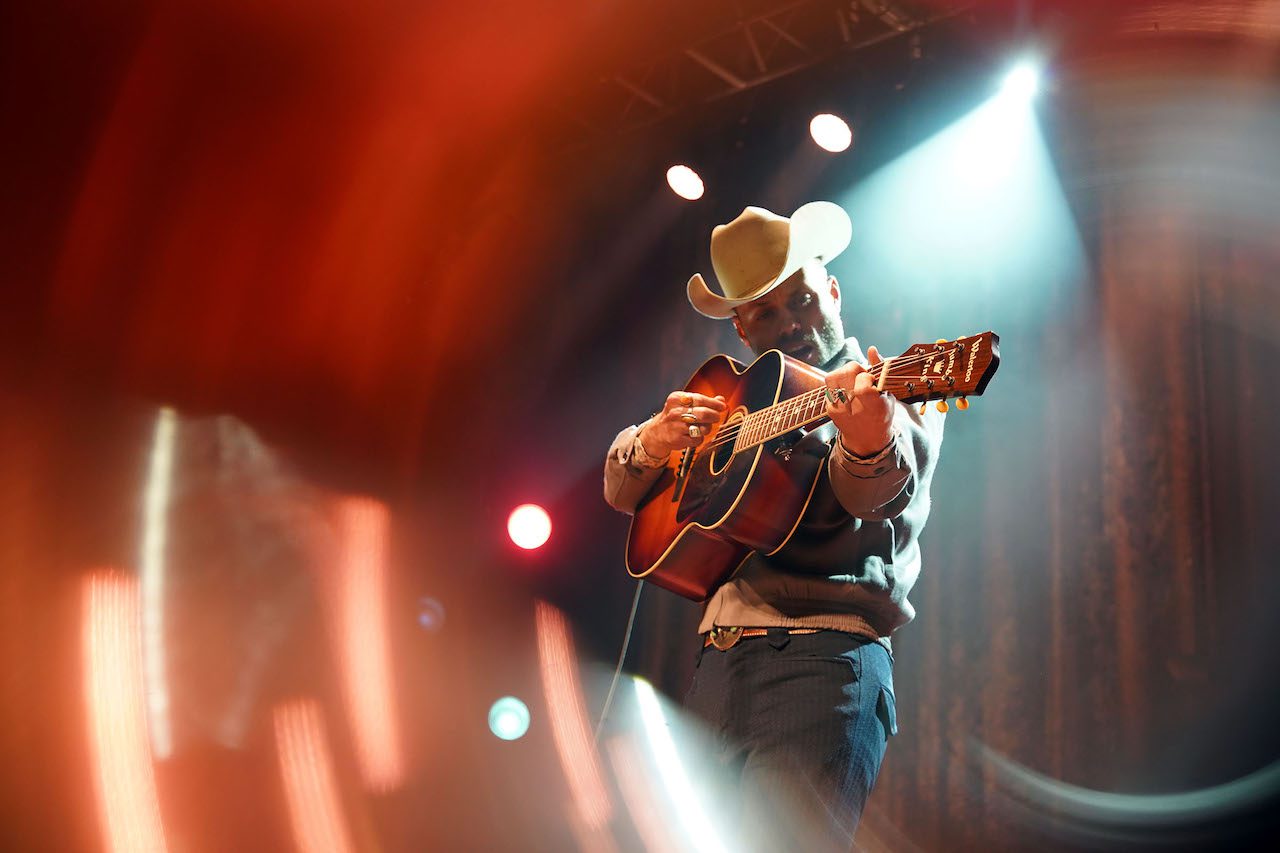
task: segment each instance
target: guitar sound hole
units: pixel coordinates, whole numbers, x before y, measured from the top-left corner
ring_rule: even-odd
[[[734,440],[728,440],[714,448],[709,464],[710,472],[714,475],[720,474],[730,462],[733,456]],[[721,430],[721,434],[736,432],[743,419],[742,415],[736,415],[727,421]]]
[[[712,458],[711,464],[713,472],[720,472],[727,466],[731,459],[733,454],[733,442],[729,442],[715,449]]]

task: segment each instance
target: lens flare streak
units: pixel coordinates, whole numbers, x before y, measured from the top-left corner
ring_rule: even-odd
[[[279,767],[286,797],[291,827],[298,849],[304,853],[343,853],[354,850],[350,832],[342,810],[332,757],[328,745],[320,706],[313,700],[299,700],[275,708],[273,715]]]
[[[86,578],[82,592],[84,683],[89,742],[100,823],[106,849],[120,853],[167,850],[147,730],[137,581],[118,572],[98,571]]]
[[[656,693],[648,682],[635,677],[634,683],[644,729],[665,788],[676,807],[678,817],[692,841],[694,848],[701,851],[726,851],[724,846],[697,799],[693,786],[683,765]]]
[[[674,853],[678,848],[674,840],[670,837],[667,823],[663,818],[661,807],[653,793],[654,787],[651,780],[646,777],[644,756],[630,739],[622,736],[610,740],[607,745],[607,751],[622,798],[645,850],[655,853]]]
[[[168,759],[173,747],[169,710],[170,698],[166,667],[164,609],[165,552],[167,540],[167,512],[170,499],[173,455],[176,438],[177,422],[175,411],[166,407],[160,409],[155,423],[144,503],[144,523],[140,556],[141,578],[143,657],[145,670],[147,709],[152,748],[156,759]]]
[[[611,817],[611,803],[606,792],[593,743],[584,701],[578,677],[573,643],[564,615],[554,607],[540,601],[535,606],[536,627],[541,675],[552,727],[553,738],[576,806],[585,825],[593,829],[602,827]]]
[[[404,771],[394,697],[387,607],[389,514],[385,505],[367,498],[345,498],[338,507],[340,544],[335,577],[328,582],[329,611],[336,623],[337,653],[342,674],[344,695],[362,779],[368,789],[381,793],[394,789],[403,781]]]

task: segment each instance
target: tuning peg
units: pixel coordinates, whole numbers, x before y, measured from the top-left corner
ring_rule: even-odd
[[[956,400],[956,408],[961,411],[969,409],[969,403],[965,397],[961,397]]]
[[[936,408],[938,412],[945,413],[950,409],[945,399],[937,401]]]
[[[942,345],[947,343],[947,339],[943,339],[939,338],[941,339],[937,339],[935,343],[938,345]]]
[[[923,415],[926,413],[928,404],[927,405],[927,401],[922,402],[919,410],[919,414]]]

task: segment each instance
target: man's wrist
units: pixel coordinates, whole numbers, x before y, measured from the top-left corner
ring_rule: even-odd
[[[670,456],[670,452],[660,456],[649,452],[642,439],[643,428],[636,433],[633,442],[633,449],[632,458],[639,467],[655,468],[665,466]]]
[[[886,439],[876,448],[867,453],[860,447],[856,450],[849,447],[843,434],[839,436],[838,441],[839,447],[845,458],[851,461],[862,464],[875,462],[888,453],[893,446],[896,436],[896,431],[891,429]]]

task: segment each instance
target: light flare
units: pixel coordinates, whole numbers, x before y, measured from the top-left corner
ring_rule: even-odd
[[[636,745],[627,737],[619,736],[611,739],[607,745],[607,751],[622,798],[645,850],[651,853],[674,853],[679,849],[669,833],[669,826],[654,792],[655,787],[645,772],[644,756]]]
[[[535,616],[540,668],[554,742],[578,812],[587,827],[594,829],[604,826],[611,817],[612,807],[604,785],[587,717],[585,702],[581,689],[572,639],[563,613],[545,602],[537,601],[535,607]]]
[[[726,847],[720,839],[701,805],[681,760],[659,700],[652,686],[644,680],[635,676],[634,684],[644,730],[665,789],[676,809],[679,821],[687,833],[695,849],[702,851],[725,851]]]
[[[85,578],[82,590],[82,642],[84,689],[93,780],[104,846],[115,853],[167,850],[147,730],[138,581],[119,572],[101,570]]]
[[[1040,72],[1036,65],[1029,61],[1020,61],[1006,75],[1002,83],[1001,90],[1002,94],[1008,98],[1024,102],[1032,99],[1038,93],[1040,82]]]
[[[328,612],[334,622],[336,650],[361,779],[368,789],[382,794],[399,786],[405,777],[394,692],[387,606],[389,515],[386,505],[363,496],[341,499],[337,511],[339,542],[333,577],[327,579]]]
[[[351,833],[342,809],[337,780],[326,734],[321,709],[316,701],[305,698],[276,707],[273,712],[278,764],[285,793],[292,833],[298,848],[303,853],[346,853],[354,850]]]
[[[177,418],[174,409],[163,407],[158,412],[154,429],[143,508],[143,526],[140,559],[143,652],[148,720],[152,749],[156,758],[163,760],[171,755],[173,747],[165,640],[164,608],[167,534],[167,516],[170,500],[174,446],[176,442]]]

